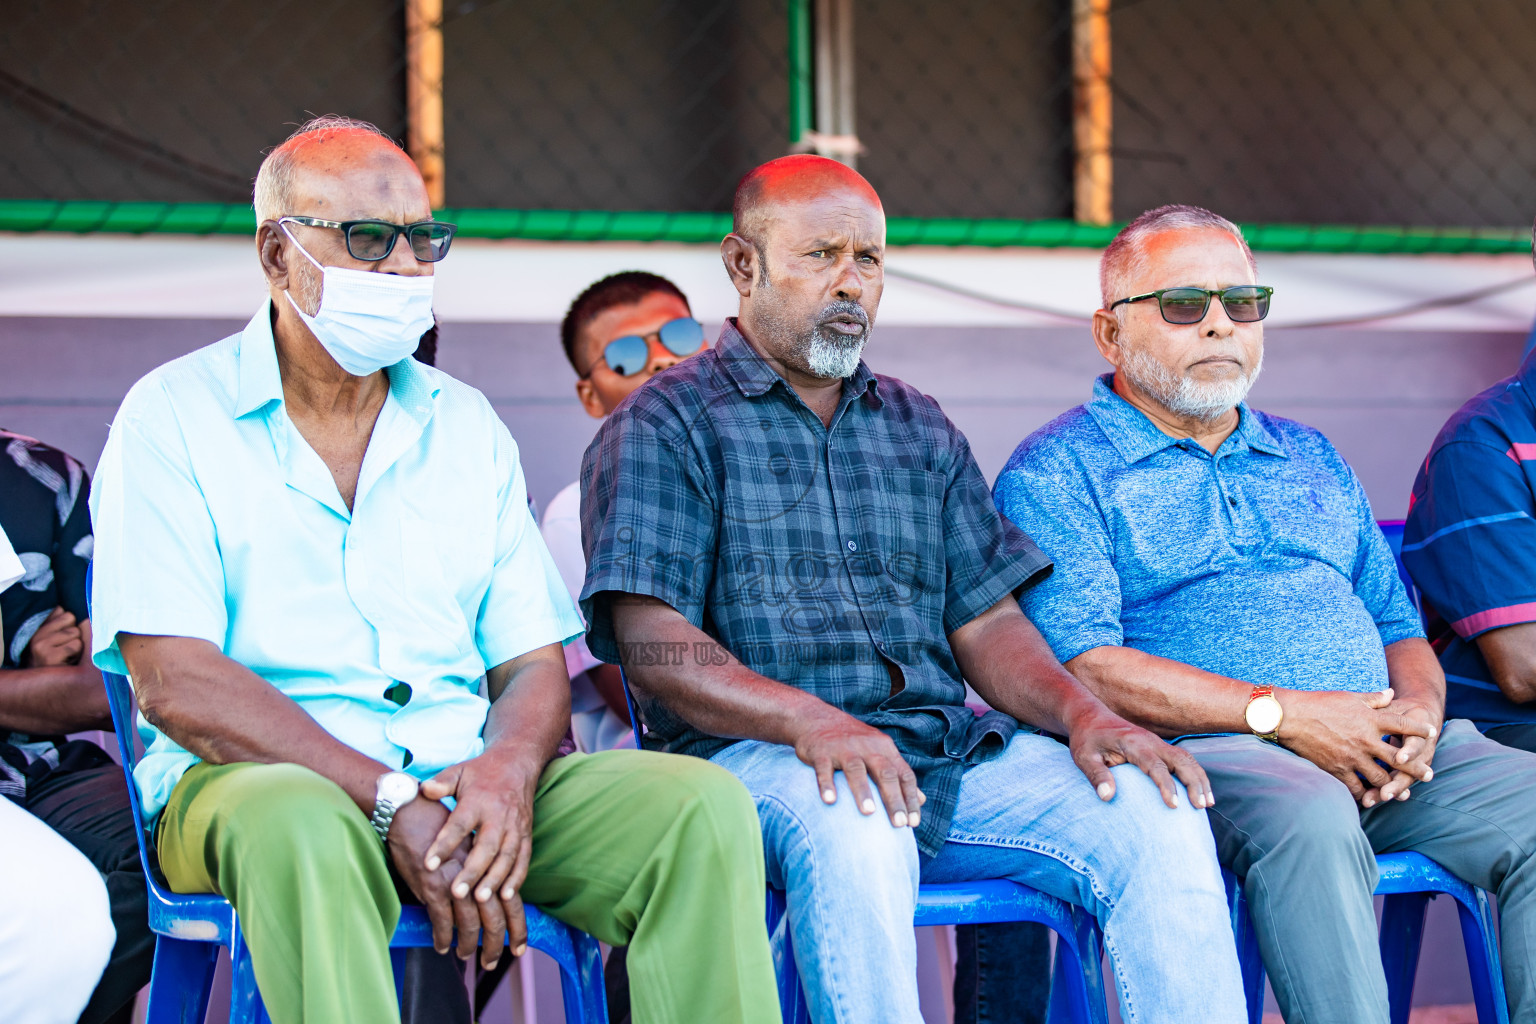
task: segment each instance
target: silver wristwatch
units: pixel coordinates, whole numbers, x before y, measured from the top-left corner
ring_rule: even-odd
[[[380,776],[377,783],[375,808],[371,817],[371,823],[382,841],[386,841],[393,819],[400,808],[418,796],[419,784],[415,778],[405,772],[391,771]]]

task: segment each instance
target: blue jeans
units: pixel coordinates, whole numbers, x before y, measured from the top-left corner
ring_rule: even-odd
[[[891,827],[887,816],[860,814],[841,775],[835,805],[822,804],[812,769],[800,762],[790,747],[755,741],[737,743],[712,759],[741,778],[758,805],[769,884],[785,890],[797,965],[815,1024],[921,1024],[916,983],[916,949],[912,925],[918,880],[934,883],[1008,877],[1087,908],[1101,924],[1126,1024],[1238,1024],[1247,1018],[1225,898],[1208,821],[1181,796],[1179,809],[1166,808],[1153,784],[1133,765],[1114,769],[1118,792],[1111,803],[1100,802],[1062,744],[1038,734],[1019,734],[1002,754],[967,771],[945,848],[923,865],[911,830]]]
[[[1031,921],[957,926],[955,976],[953,990],[955,1024],[1046,1024],[1052,980],[1052,969],[1049,927]]]

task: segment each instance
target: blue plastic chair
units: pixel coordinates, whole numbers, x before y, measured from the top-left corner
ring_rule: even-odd
[[[1437,863],[1417,853],[1405,852],[1377,856],[1379,881],[1374,893],[1385,896],[1379,942],[1388,985],[1391,1024],[1407,1024],[1412,1004],[1412,995],[1429,899],[1444,893],[1457,901],[1479,1024],[1508,1024],[1508,1014],[1497,938],[1487,893],[1459,879]],[[1231,872],[1224,872],[1247,1001],[1250,1024],[1259,1024],[1263,1013],[1264,971],[1243,891]],[[1416,609],[1422,609],[1418,593],[1400,558],[1404,522],[1383,521],[1378,523],[1394,554],[1398,573]]]
[[[1437,863],[1415,852],[1378,855],[1379,881],[1374,893],[1385,896],[1379,943],[1388,989],[1391,1024],[1408,1024],[1429,899],[1444,893],[1457,902],[1479,1024],[1508,1024],[1509,1020],[1497,937],[1487,893],[1459,879]],[[1257,941],[1241,886],[1225,871],[1234,930],[1245,989],[1250,1024],[1260,1024],[1263,1014],[1265,974]]]
[[[1391,521],[1379,521],[1378,525],[1386,539],[1392,551],[1399,576],[1415,609],[1422,614],[1422,602],[1417,588],[1402,561],[1401,554],[1405,523],[1399,519]]]
[[[919,888],[914,921],[914,927],[1012,922],[1037,922],[1052,928],[1058,935],[1048,1020],[1055,1024],[1105,1024],[1108,1016],[1100,956],[1102,938],[1095,918],[1082,908],[1010,880],[996,879],[961,883],[923,884]],[[809,1012],[797,971],[786,916],[785,892],[770,887],[767,894],[766,923],[773,945],[782,1017],[785,1024],[809,1024]],[[645,730],[626,676],[621,672],[631,723],[638,742]]]
[[[1058,934],[1048,1017],[1052,1024],[1106,1024],[1107,1010],[1100,957],[1102,941],[1096,920],[1082,908],[1010,880],[994,879],[959,883],[924,884],[919,887],[913,927],[1015,922],[1041,922]],[[794,959],[793,946],[785,918],[785,893],[769,888],[767,926],[773,936],[782,1018],[785,1024],[809,1024],[808,1008]]]
[[[132,772],[138,758],[134,743],[133,696],[127,677],[103,672],[138,836],[142,865],[148,882],[150,927],[157,937],[145,1024],[203,1024],[220,947],[230,950],[232,968],[230,1024],[269,1024],[236,913],[227,900],[217,895],[188,895],[171,892],[159,875]],[[566,1020],[572,1024],[603,1024],[608,1020],[599,943],[594,939],[530,906],[526,907],[529,945],[550,955],[560,967]],[[405,949],[432,946],[431,926],[423,907],[405,906],[390,946],[398,997],[403,984]]]

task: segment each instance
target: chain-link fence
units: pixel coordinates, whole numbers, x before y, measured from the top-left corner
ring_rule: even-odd
[[[795,146],[849,154],[880,191],[892,217],[973,221],[1060,221],[1082,216],[1083,138],[1103,138],[1108,155],[1096,183],[1114,220],[1163,202],[1199,202],[1245,222],[1367,224],[1514,229],[1536,210],[1536,5],[1527,0],[1119,0],[441,0],[442,98],[443,205],[502,210],[723,211],[742,172]],[[309,113],[339,112],[370,119],[404,140],[409,133],[406,6],[435,0],[8,0],[0,53],[0,199],[243,204],[260,156]],[[1083,41],[1094,30],[1103,107],[1087,102]]]

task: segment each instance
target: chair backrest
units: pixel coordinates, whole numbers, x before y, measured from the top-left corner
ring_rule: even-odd
[[[102,672],[106,688],[123,769],[125,773],[134,821],[141,837],[140,850],[145,870],[149,873],[152,865],[149,855],[153,838],[143,818],[140,796],[133,774],[138,758],[135,738],[135,705],[129,678],[119,674]]]
[[[623,689],[625,696],[636,747],[643,748],[642,739],[645,729],[635,700],[627,679],[627,675],[621,665],[620,670]]]
[[[122,767],[125,773],[133,819],[140,838],[141,861],[147,875],[153,880],[158,877],[152,869],[153,865],[149,853],[152,848],[152,837],[144,821],[139,792],[132,774],[139,758],[136,742],[135,703],[130,680],[124,675],[102,672]],[[86,580],[87,601],[89,606],[94,567],[88,565]]]
[[[1414,582],[1403,564],[1401,553],[1404,531],[1404,521],[1397,520],[1378,521],[1378,525],[1385,537],[1392,551],[1399,576],[1415,609],[1422,613],[1422,607],[1419,593]]]

